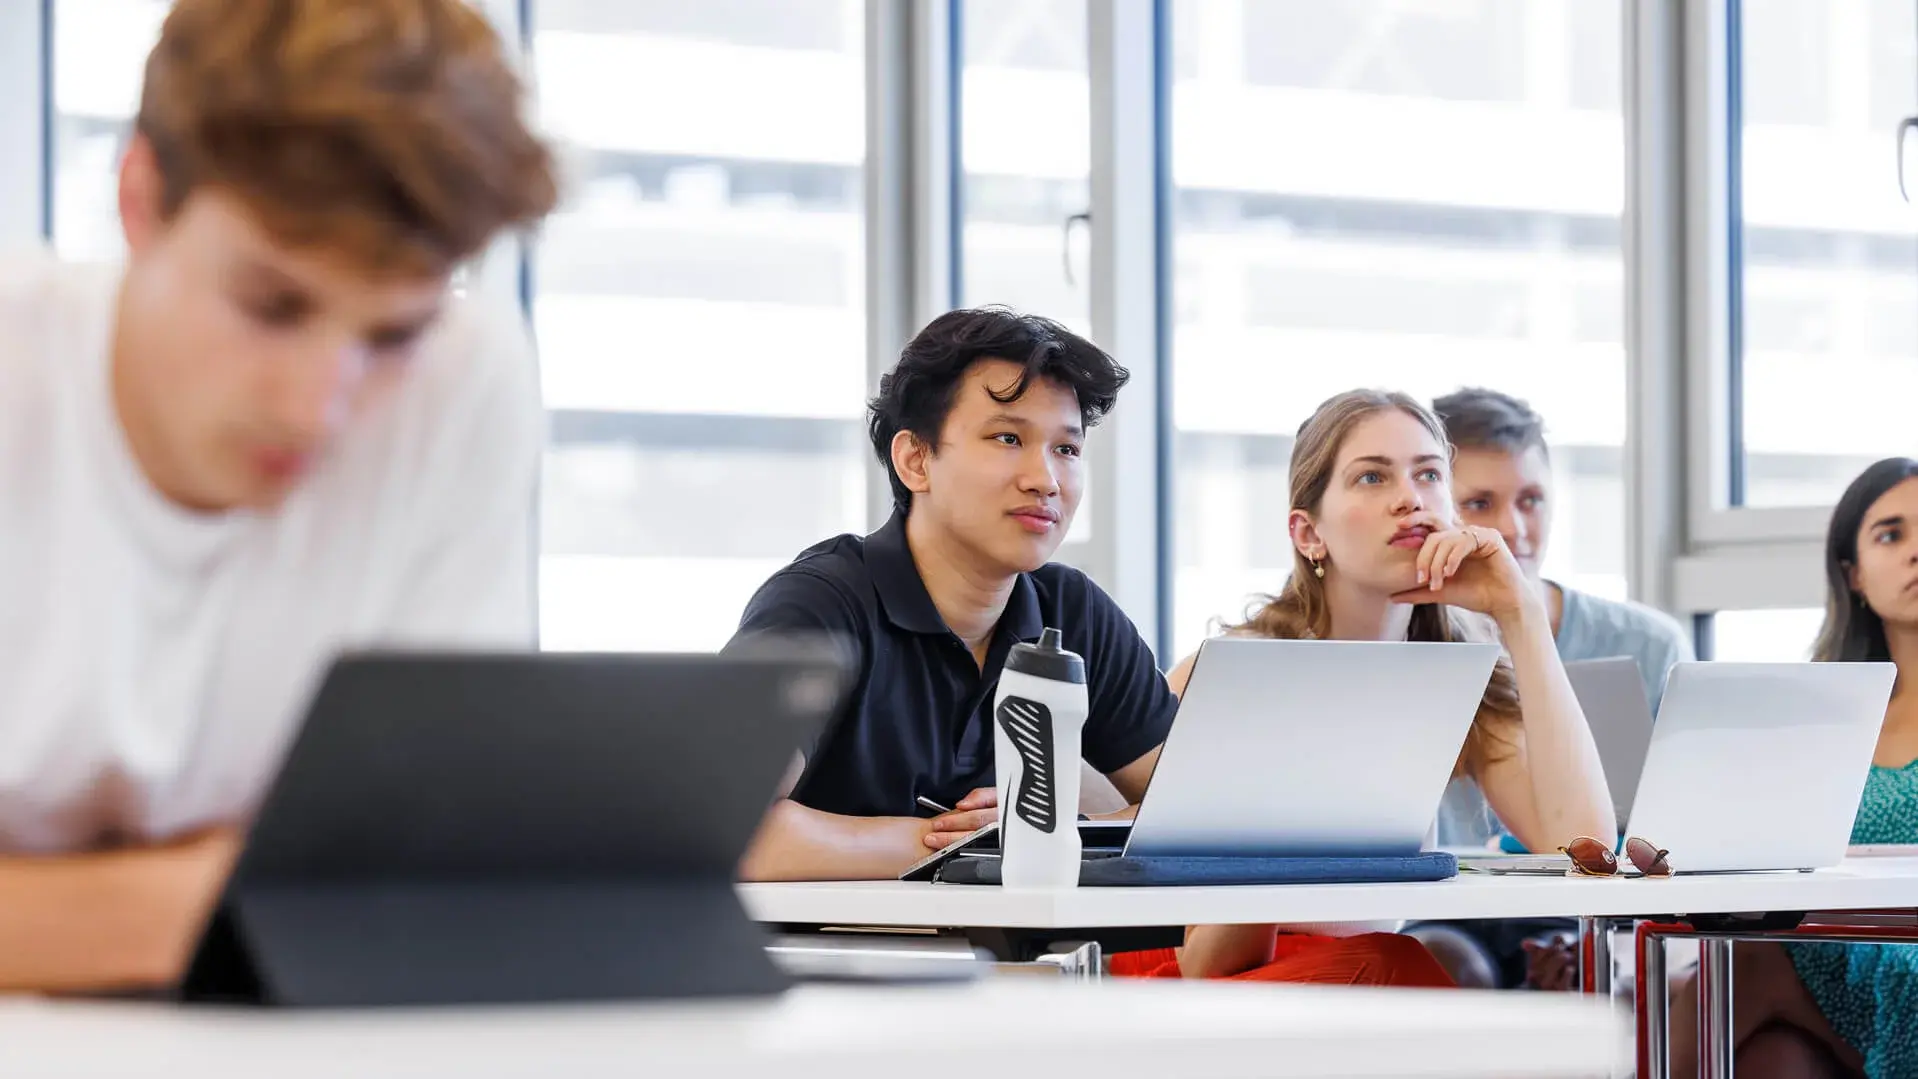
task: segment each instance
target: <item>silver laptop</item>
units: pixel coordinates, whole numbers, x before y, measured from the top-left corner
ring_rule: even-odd
[[[1844,857],[1896,674],[1890,663],[1745,664],[1685,662],[1671,670],[1625,834],[1642,837],[1670,851],[1671,864],[1680,872],[1807,870],[1837,865]]]
[[[1500,651],[1492,644],[1340,642],[1217,638],[1204,643],[1124,851],[1127,856],[1259,856],[1411,854],[1421,850]]]
[[[1592,733],[1615,808],[1615,820],[1628,821],[1653,735],[1653,717],[1637,662],[1628,656],[1565,663],[1565,669]]]

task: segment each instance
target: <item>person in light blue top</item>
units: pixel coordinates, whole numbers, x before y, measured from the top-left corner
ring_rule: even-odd
[[[1494,390],[1467,388],[1439,398],[1433,405],[1454,448],[1453,491],[1460,517],[1466,524],[1498,530],[1526,575],[1541,584],[1559,657],[1566,662],[1624,656],[1635,660],[1655,715],[1670,667],[1693,656],[1690,640],[1673,618],[1643,605],[1606,599],[1544,579],[1542,571],[1553,520],[1553,472],[1542,418],[1524,402]],[[1426,924],[1412,927],[1463,985],[1512,987],[1526,982],[1545,988],[1569,988],[1573,964],[1538,962],[1538,949],[1525,944],[1543,938],[1561,939],[1573,922],[1542,920]],[[1457,779],[1448,789],[1438,815],[1438,841],[1445,847],[1484,847],[1506,832],[1470,779]]]
[[[1918,844],[1918,662],[1918,459],[1891,458],[1872,465],[1852,484],[1836,505],[1826,541],[1827,612],[1812,658],[1824,662],[1894,662],[1899,670],[1851,838],[1853,844]],[[1739,945],[1733,962],[1735,1071],[1740,1076],[1864,1077],[1882,1079],[1918,1076],[1918,946],[1796,942]],[[1695,986],[1674,1006],[1673,1077],[1690,1075],[1695,1062]]]
[[[1496,391],[1469,387],[1441,397],[1433,404],[1455,449],[1453,490],[1461,519],[1469,524],[1497,529],[1527,575],[1542,583],[1560,659],[1567,662],[1625,656],[1636,661],[1651,709],[1656,714],[1668,671],[1677,662],[1694,658],[1689,638],[1672,617],[1643,605],[1603,598],[1544,579],[1542,573],[1553,522],[1553,472],[1542,418],[1523,401]],[[1449,791],[1440,815],[1439,842],[1445,846],[1483,846],[1503,831],[1474,791],[1460,783]]]
[[[1553,522],[1553,472],[1542,418],[1522,401],[1497,391],[1467,388],[1439,398],[1434,404],[1455,447],[1454,490],[1462,520],[1499,531],[1527,574],[1540,581]],[[1689,637],[1672,617],[1643,605],[1603,598],[1546,580],[1546,588],[1559,655],[1564,662],[1624,656],[1636,659],[1654,713],[1661,697],[1667,672],[1674,663],[1693,658]]]
[[[1636,603],[1612,600],[1570,589],[1548,581],[1548,598],[1557,598],[1555,625],[1557,649],[1563,662],[1626,656],[1635,660],[1654,716],[1661,701],[1667,674],[1676,663],[1694,658],[1692,643],[1676,621],[1662,612]]]

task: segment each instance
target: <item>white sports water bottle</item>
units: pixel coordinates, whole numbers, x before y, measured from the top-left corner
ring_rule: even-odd
[[[1037,644],[1019,644],[1012,649],[999,680],[994,707],[995,761],[1001,824],[1002,884],[1009,887],[1074,887],[1078,885],[1082,847],[1077,822],[1079,798],[1082,727],[1089,711],[1083,658],[1062,648],[1060,630],[1045,628]]]

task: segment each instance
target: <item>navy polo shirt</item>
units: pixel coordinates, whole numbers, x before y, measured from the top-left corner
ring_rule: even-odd
[[[835,636],[851,653],[856,675],[846,706],[813,747],[791,797],[813,809],[855,816],[924,816],[914,799],[922,795],[950,807],[975,788],[994,786],[994,740],[989,716],[999,674],[1014,643],[1036,640],[1045,626],[1061,629],[1065,647],[1086,659],[1089,711],[1081,745],[1085,760],[1104,774],[1119,770],[1164,743],[1178,705],[1146,644],[1119,606],[1079,570],[1053,563],[1019,576],[993,635],[983,673],[973,654],[942,620],[921,579],[908,549],[903,515],[895,515],[886,526],[868,537],[844,535],[812,547],[764,584],[747,606],[734,644],[766,635],[823,633]]]

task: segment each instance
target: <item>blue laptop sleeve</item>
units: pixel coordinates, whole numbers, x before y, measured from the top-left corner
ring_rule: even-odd
[[[1411,856],[1303,857],[1120,857],[1087,860],[1081,864],[1080,886],[1129,887],[1368,883],[1435,881],[1456,877],[1458,870],[1456,856],[1445,852],[1425,852]],[[961,857],[943,865],[937,879],[943,883],[986,885],[1001,884],[1001,863],[997,857]]]

